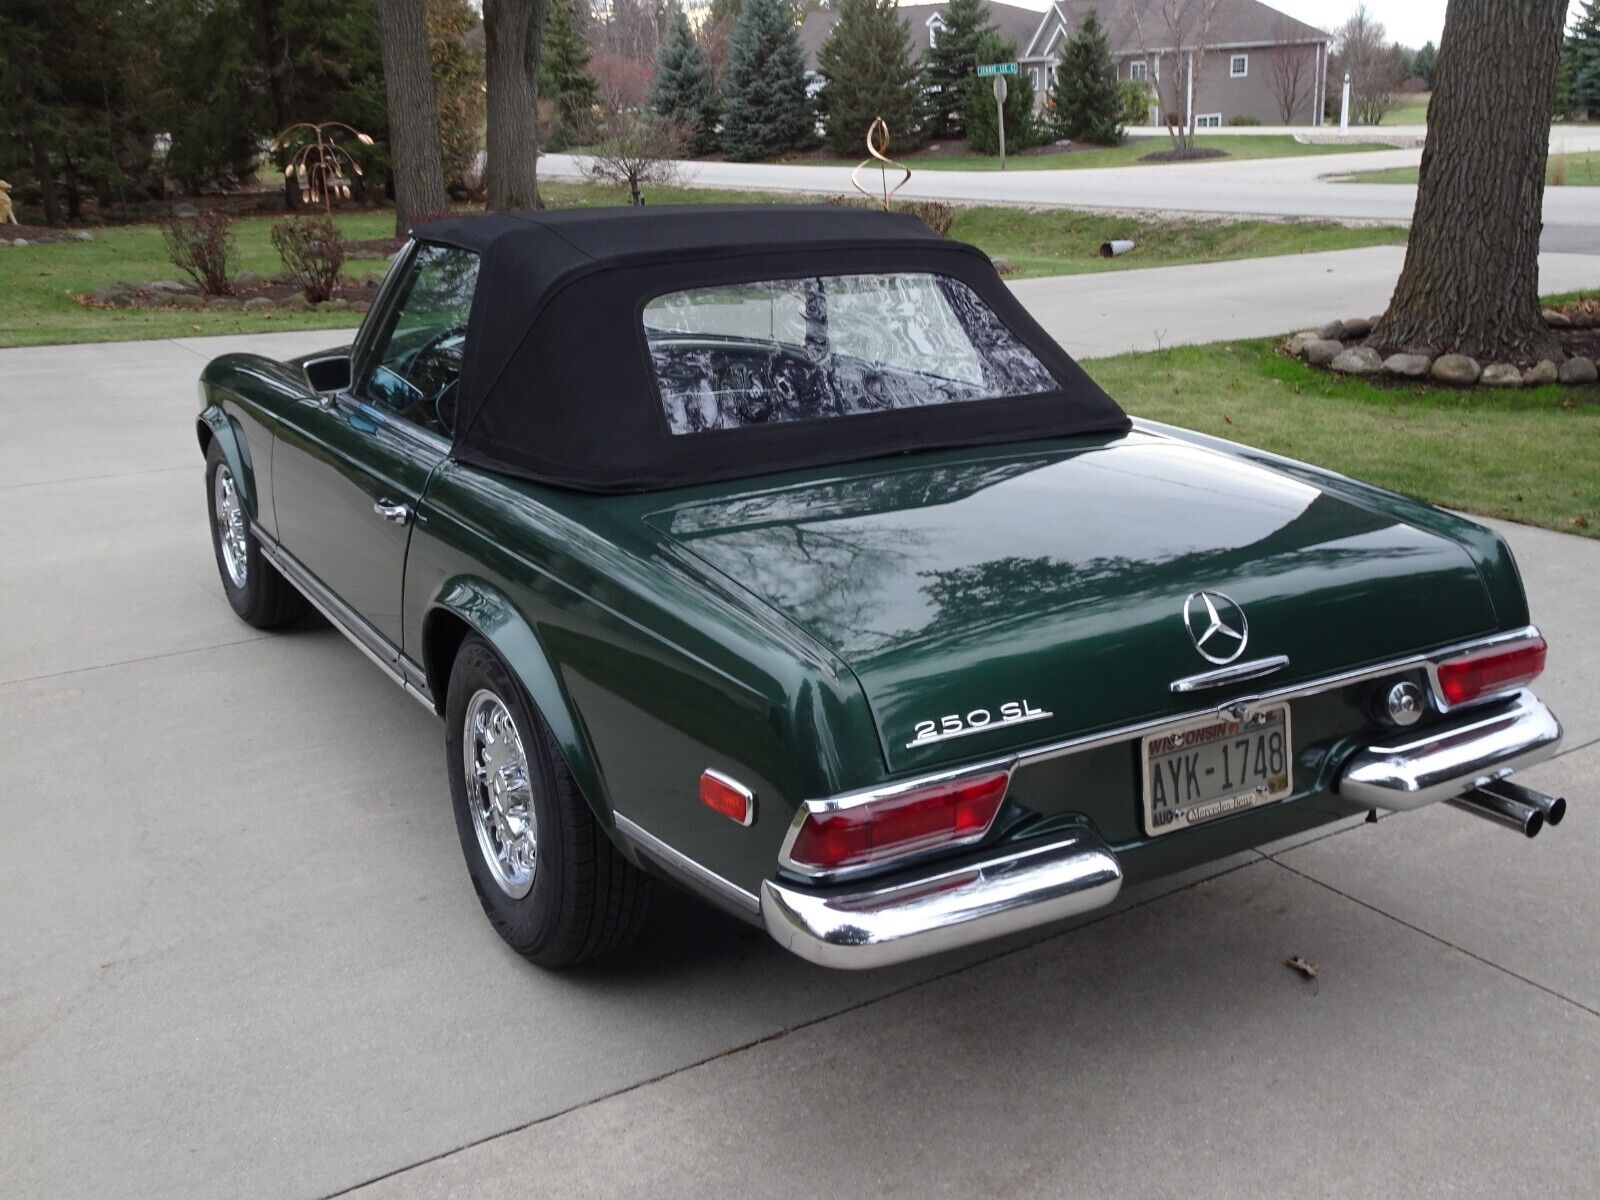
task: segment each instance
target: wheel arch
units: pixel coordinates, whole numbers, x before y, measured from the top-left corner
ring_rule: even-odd
[[[257,488],[247,439],[230,416],[213,401],[199,415],[196,422],[196,434],[202,454],[208,456],[214,443],[219,447],[238,484],[246,510],[254,521],[260,519]]]
[[[436,711],[445,715],[450,669],[465,638],[475,633],[487,641],[514,675],[552,733],[583,796],[604,828],[611,832],[614,825],[610,797],[600,765],[581,718],[557,675],[550,657],[533,627],[501,591],[480,578],[458,578],[444,585],[422,621],[422,664]]]

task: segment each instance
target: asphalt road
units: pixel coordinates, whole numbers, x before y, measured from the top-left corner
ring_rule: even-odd
[[[1600,780],[1600,646],[1592,628],[1600,543],[1507,526],[1553,654],[1542,692],[1568,723],[1566,754],[1527,777],[1574,800],[1570,820],[1531,843],[1447,808],[1346,827],[1125,894],[1115,910],[1043,939],[874,975],[831,974],[783,954],[755,933],[684,898],[662,903],[644,949],[617,962],[557,976],[536,971],[506,951],[477,911],[446,804],[440,727],[325,625],[265,636],[236,621],[223,599],[207,539],[200,460],[192,435],[195,375],[208,356],[236,347],[287,355],[331,340],[319,333],[0,351],[0,1041],[0,1197],[318,1196],[368,1185],[374,1195],[834,1196],[1591,1195],[1600,1172],[1600,827],[1591,814]],[[1293,954],[1319,965],[1313,982],[1282,965]]]
[[[1414,186],[1335,182],[1335,176],[1420,163],[1420,149],[1282,158],[1092,169],[983,171],[919,170],[898,194],[902,197],[971,202],[1192,214],[1222,217],[1269,217],[1408,224],[1416,202]],[[685,162],[678,165],[685,185],[852,195],[849,168],[837,166]],[[1546,250],[1574,253],[1600,253],[1600,203],[1592,187],[1547,188],[1545,200]],[[1552,134],[1552,150],[1573,153],[1600,148],[1600,130],[1562,128]],[[540,158],[540,171],[552,177],[575,178],[584,175],[587,163],[581,157],[552,154]]]

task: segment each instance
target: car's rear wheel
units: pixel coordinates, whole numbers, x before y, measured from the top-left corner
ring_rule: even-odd
[[[548,727],[525,696],[524,691],[487,642],[473,635],[463,642],[452,667],[446,702],[447,765],[458,832],[472,883],[491,924],[511,947],[537,966],[563,967],[609,953],[632,941],[640,929],[651,893],[651,880],[623,857],[600,827],[571,774]]]
[[[218,444],[213,443],[207,454],[208,515],[220,578],[230,605],[241,619],[260,629],[273,629],[296,621],[306,613],[308,605],[304,597],[262,556],[258,542],[250,528],[238,481]]]

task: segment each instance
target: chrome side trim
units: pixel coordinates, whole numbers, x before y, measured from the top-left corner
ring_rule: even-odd
[[[1171,682],[1170,688],[1173,693],[1187,693],[1262,677],[1277,672],[1290,664],[1289,656],[1280,654],[1233,665],[1177,679]]]
[[[1340,796],[1368,806],[1401,811],[1415,809],[1440,800],[1452,799],[1553,755],[1562,738],[1561,724],[1532,691],[1519,691],[1507,706],[1486,714],[1475,711],[1442,728],[1436,726],[1423,735],[1403,742],[1380,743],[1358,752],[1347,762],[1334,786]]]
[[[638,848],[736,908],[752,915],[760,913],[761,904],[757,896],[712,871],[666,843],[621,813],[612,812],[619,832]]]
[[[918,877],[859,892],[822,894],[770,880],[763,881],[760,908],[767,931],[781,946],[814,963],[834,968],[857,969],[885,966],[1020,932],[1109,905],[1121,888],[1123,873],[1117,858],[1095,834],[1083,828],[1049,844],[1008,852],[962,866],[943,866]]]
[[[265,558],[366,657],[394,683],[433,714],[437,715],[433,698],[425,683],[413,682],[415,670],[407,663],[387,657],[388,645],[364,619],[310,573],[297,559],[253,522],[250,528]]]
[[[818,868],[795,862],[791,852],[808,815],[833,813],[900,796],[908,792],[977,775],[991,774],[1003,770],[1007,775],[1007,790],[1018,759],[1013,755],[928,774],[891,784],[868,788],[819,799],[809,799],[799,805],[787,831],[779,855],[779,863],[784,869],[817,882],[840,880],[902,867],[946,854],[951,850],[980,842],[988,833],[990,827],[956,841],[944,843],[930,850],[897,858],[833,869]]]

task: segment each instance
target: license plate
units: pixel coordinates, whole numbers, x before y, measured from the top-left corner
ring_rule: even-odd
[[[1145,833],[1153,836],[1188,828],[1238,811],[1279,801],[1292,793],[1292,774],[1289,707],[1286,703],[1254,710],[1242,722],[1219,716],[1208,717],[1144,737],[1141,755]]]

